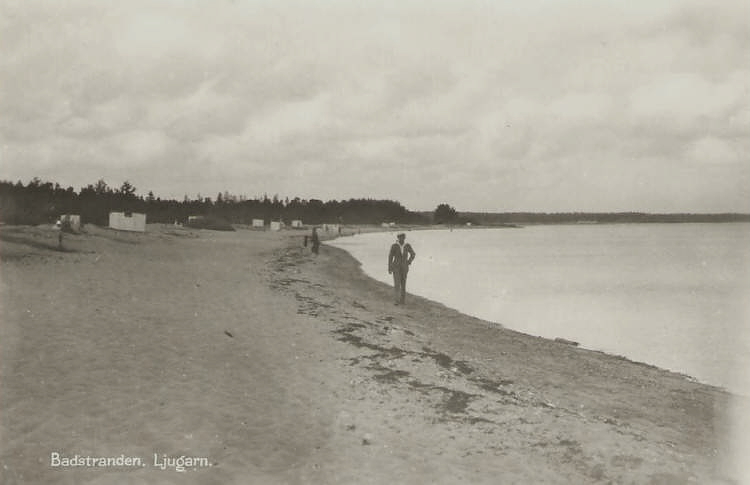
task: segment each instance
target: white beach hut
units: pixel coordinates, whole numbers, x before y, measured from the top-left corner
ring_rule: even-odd
[[[129,231],[145,232],[146,228],[146,214],[126,212],[110,212],[109,217],[109,227],[113,229]]]
[[[252,227],[257,228],[263,228],[264,226],[264,220],[262,219],[253,219],[252,222]]]

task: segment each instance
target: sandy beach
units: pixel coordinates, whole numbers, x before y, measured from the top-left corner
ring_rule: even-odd
[[[146,234],[119,232],[88,226],[84,235],[66,235],[62,252],[57,249],[57,232],[50,227],[0,227],[0,482],[4,484],[240,484],[555,483],[718,484],[745,483],[737,461],[735,399],[727,392],[660,369],[566,344],[520,334],[462,314],[434,302],[409,295],[406,306],[393,306],[391,288],[366,277],[349,254],[324,244],[316,257],[301,243],[306,231],[197,231],[152,224]]]

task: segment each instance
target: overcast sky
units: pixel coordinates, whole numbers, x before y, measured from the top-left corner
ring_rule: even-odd
[[[395,199],[414,210],[431,210],[444,201],[463,211],[549,211],[750,212],[750,9],[746,0],[693,2],[688,0],[602,1],[545,0],[503,1],[179,1],[175,0],[38,2],[0,0],[0,179],[27,182],[34,176],[78,189],[101,178],[115,188],[128,179],[143,196],[150,190],[165,199],[225,192],[252,197],[263,194],[330,200],[366,197]]]

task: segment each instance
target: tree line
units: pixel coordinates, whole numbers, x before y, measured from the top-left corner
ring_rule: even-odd
[[[251,225],[253,218],[288,223],[297,219],[308,225],[330,223],[355,224],[378,224],[391,221],[398,224],[497,225],[580,223],[655,223],[704,222],[750,222],[750,214],[731,213],[709,214],[680,213],[676,214],[659,214],[636,212],[601,213],[581,212],[549,213],[527,212],[507,212],[499,213],[459,212],[452,206],[441,202],[433,212],[414,212],[408,210],[398,202],[390,200],[358,199],[322,201],[317,199],[285,198],[264,195],[250,199],[224,192],[214,198],[198,196],[191,198],[186,195],[182,201],[157,197],[151,191],[145,196],[137,195],[135,187],[127,180],[114,189],[101,179],[76,191],[71,187],[63,188],[58,183],[46,182],[34,177],[26,186],[21,182],[0,181],[0,222],[17,225],[33,225],[55,222],[62,214],[79,214],[83,223],[107,226],[110,211],[146,213],[148,222],[163,223],[186,223],[189,216],[202,216],[219,225],[242,224]]]
[[[151,191],[145,196],[137,196],[135,187],[127,180],[117,188],[110,187],[103,179],[83,187],[77,192],[71,187],[63,188],[58,183],[46,182],[34,177],[26,186],[21,182],[0,181],[0,221],[7,224],[32,225],[55,222],[62,214],[79,214],[82,222],[106,226],[111,211],[145,213],[149,222],[160,223],[187,222],[189,216],[201,216],[229,224],[251,224],[253,219],[290,223],[294,220],[301,220],[305,224],[339,223],[346,224],[380,224],[384,222],[392,222],[400,224],[421,224],[430,222],[430,217],[408,210],[398,202],[390,200],[358,199],[322,201],[317,199],[285,198],[263,196],[252,198],[232,195],[227,192],[217,194],[216,198],[198,196],[191,198],[186,195],[182,201],[157,197]]]
[[[476,224],[489,225],[546,224],[597,223],[678,223],[689,222],[693,223],[704,222],[750,222],[750,214],[734,213],[654,213],[632,212],[571,212],[549,213],[521,212],[487,213],[465,212],[461,214],[463,219],[471,221]]]

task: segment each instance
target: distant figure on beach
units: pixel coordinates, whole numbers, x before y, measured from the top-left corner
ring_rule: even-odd
[[[416,255],[411,245],[405,242],[406,235],[400,232],[397,236],[397,242],[391,246],[388,258],[388,272],[393,275],[394,280],[395,302],[396,305],[405,303],[405,293],[406,281],[409,267]]]
[[[318,254],[319,250],[320,242],[319,237],[317,233],[317,228],[313,228],[312,232],[311,241],[312,251],[314,254]]]

